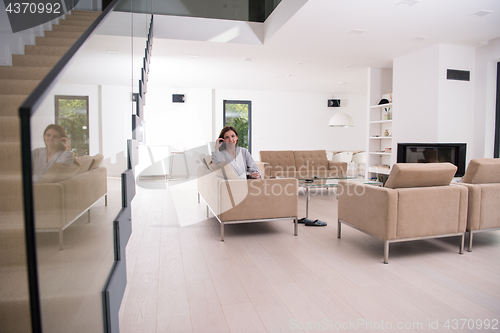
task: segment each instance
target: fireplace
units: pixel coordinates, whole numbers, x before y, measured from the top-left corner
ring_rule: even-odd
[[[455,177],[462,177],[465,172],[466,148],[466,143],[398,143],[397,154],[397,163],[433,163],[450,162],[458,167]]]

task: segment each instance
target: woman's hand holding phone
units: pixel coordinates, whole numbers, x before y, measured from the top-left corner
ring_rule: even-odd
[[[223,138],[219,138],[218,140],[217,138],[216,144],[217,142],[216,147],[218,151],[221,151],[226,149],[226,145]]]
[[[70,149],[69,138],[61,138],[58,145],[59,150],[65,151],[69,151]]]

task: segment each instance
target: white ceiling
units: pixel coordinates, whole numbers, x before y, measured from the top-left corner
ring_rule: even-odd
[[[500,37],[500,0],[421,0],[410,6],[397,5],[402,0],[283,0],[267,21],[263,24],[223,20],[200,19],[167,16],[155,17],[155,34],[149,84],[159,84],[179,88],[196,88],[274,90],[339,93],[343,92],[354,93],[366,88],[366,67],[390,68],[394,58],[440,43],[477,47],[485,45],[489,40]],[[73,66],[66,77],[78,77],[78,82],[96,81],[100,84],[123,84],[131,79],[127,70],[131,63],[130,50],[135,49],[136,61],[141,61],[145,45],[140,37],[131,45],[130,39],[113,37],[108,35],[127,34],[130,29],[116,29],[120,25],[110,20],[107,27],[114,27],[114,32],[106,32],[105,28],[89,42],[80,55],[77,67]],[[482,17],[470,16],[482,10],[492,11]],[[118,51],[118,54],[108,54],[109,50]],[[99,66],[98,58],[106,60]],[[135,74],[134,82],[139,79]],[[115,70],[111,76],[109,70]]]

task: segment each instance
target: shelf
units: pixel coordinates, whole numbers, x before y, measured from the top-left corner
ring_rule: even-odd
[[[374,109],[386,107],[392,106],[392,103],[387,103],[389,104],[384,104],[380,105],[370,106],[370,109]]]
[[[381,137],[370,137],[369,139],[377,140],[386,139],[392,139],[392,136],[388,136],[388,137],[383,136]]]
[[[390,173],[390,169],[382,168],[370,167],[367,172],[374,173],[389,175]]]
[[[380,120],[378,121],[370,121],[370,124],[377,124],[388,123],[392,123],[392,120]]]
[[[369,152],[369,154],[374,155],[383,155],[388,156],[392,155],[392,153],[378,152]]]

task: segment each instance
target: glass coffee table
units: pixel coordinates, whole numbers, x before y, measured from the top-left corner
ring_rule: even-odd
[[[315,177],[311,178],[297,178],[299,187],[306,188],[306,218],[308,218],[308,210],[310,195],[312,190],[321,189],[327,189],[334,188],[338,187],[338,183],[340,180],[344,180],[355,183],[361,184],[365,184],[377,186],[381,186],[384,184],[381,182],[369,180],[364,178],[354,177]],[[337,197],[338,199],[338,192]]]

